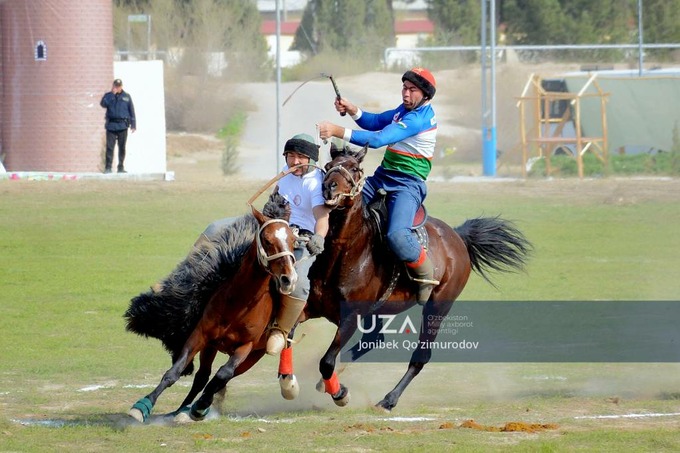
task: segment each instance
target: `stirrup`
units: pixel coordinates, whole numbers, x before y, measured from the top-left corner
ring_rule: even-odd
[[[436,286],[440,284],[440,281],[432,279],[433,280],[427,279],[422,279],[413,277],[409,275],[409,276],[413,282],[414,281],[420,283],[430,284]]]
[[[271,326],[266,330],[270,333],[267,334],[268,339],[271,334],[272,334],[271,331],[275,330],[281,332],[286,340],[287,344],[286,348],[296,344],[300,343],[302,340],[306,335],[305,333],[301,334],[299,339],[295,340],[288,337],[289,332],[288,331],[288,335],[284,330],[279,327],[275,325]]]
[[[280,332],[284,339],[284,345],[282,349],[286,349],[291,347],[295,344],[297,344],[306,336],[303,333],[299,339],[300,340],[296,340],[289,338],[289,335],[284,330],[277,326],[272,326],[268,328],[267,340],[266,345],[266,353],[270,355],[276,355],[280,354],[280,351],[275,353],[270,352],[268,347],[269,345],[269,341],[272,337],[273,332],[274,330]]]

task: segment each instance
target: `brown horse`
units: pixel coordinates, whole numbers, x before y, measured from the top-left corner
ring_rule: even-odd
[[[402,312],[416,304],[417,284],[409,278],[402,263],[398,261],[382,242],[378,230],[361,198],[361,189],[364,177],[361,163],[367,151],[367,147],[356,153],[347,148],[340,151],[331,145],[332,162],[326,165],[327,172],[323,188],[327,206],[333,208],[324,253],[318,256],[310,274],[312,292],[305,313],[306,319],[324,317],[339,327],[334,338],[319,365],[323,383],[320,387],[330,394],[337,405],[344,406],[349,400],[349,390],[340,383],[334,370],[337,356],[356,330],[358,317],[375,313],[379,305],[381,314],[394,314]],[[419,345],[413,352],[407,371],[400,381],[376,406],[388,411],[395,407],[403,391],[431,358],[431,350],[420,346],[435,340],[441,323],[464,288],[472,269],[487,279],[486,270],[509,271],[522,269],[532,246],[512,224],[497,217],[471,219],[455,229],[438,219],[429,216],[425,226],[429,240],[429,253],[436,269],[435,278],[440,282],[423,308],[423,323],[420,332]]]
[[[285,212],[265,207],[264,214],[253,208],[251,216],[245,216],[223,232],[225,238],[240,233],[241,241],[236,244],[223,243],[220,251],[219,241],[212,245],[205,243],[191,254],[175,273],[158,288],[134,299],[125,315],[128,321],[127,329],[139,334],[159,338],[172,354],[173,364],[153,391],[135,403],[128,414],[142,423],[147,420],[161,392],[176,382],[182,374],[190,374],[194,356],[200,352],[200,366],[189,393],[174,415],[184,412],[202,389],[202,394],[191,407],[189,416],[199,421],[207,414],[216,392],[224,388],[229,380],[247,371],[264,355],[267,337],[266,330],[273,313],[273,300],[269,280],[273,280],[279,293],[289,295],[297,280],[293,250],[294,235],[287,222],[290,211],[282,196],[273,194],[269,206],[285,206]],[[210,381],[211,366],[218,352],[229,354],[229,358]],[[227,275],[220,273],[226,269],[233,272]],[[242,238],[252,238],[246,243]]]

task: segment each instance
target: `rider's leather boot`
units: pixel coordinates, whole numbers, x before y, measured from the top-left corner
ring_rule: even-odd
[[[305,300],[299,299],[291,296],[281,295],[281,306],[279,311],[276,316],[275,324],[271,328],[268,339],[266,349],[267,354],[276,355],[280,353],[287,345],[287,338],[289,333],[295,325],[306,304]]]
[[[417,282],[419,285],[416,301],[421,305],[425,305],[429,299],[432,291],[440,282],[434,279],[434,267],[432,262],[426,252],[422,250],[420,259],[414,263],[406,263],[406,265],[409,270],[412,280]]]

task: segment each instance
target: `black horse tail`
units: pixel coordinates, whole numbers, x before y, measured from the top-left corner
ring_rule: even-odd
[[[126,320],[126,330],[142,336],[159,339],[167,351],[171,354],[173,363],[177,360],[187,340],[202,317],[205,309],[215,291],[224,281],[232,278],[254,238],[257,230],[257,222],[251,214],[237,219],[231,224],[223,228],[206,242],[194,247],[187,257],[174,269],[172,273],[152,289],[133,298],[124,316]],[[193,362],[187,365],[182,374],[187,375],[193,373]]]
[[[487,274],[489,270],[504,272],[522,271],[533,248],[522,232],[511,222],[497,217],[480,217],[466,220],[463,224],[454,229],[463,240],[468,250],[472,269],[495,287]]]
[[[165,291],[161,292],[148,291],[133,298],[128,309],[124,315],[127,321],[126,330],[145,337],[150,337],[159,339],[167,351],[171,354],[173,363],[177,360],[186,340],[202,316],[207,300],[200,298],[193,297],[186,299]],[[183,371],[182,375],[190,375],[193,371],[193,360]]]

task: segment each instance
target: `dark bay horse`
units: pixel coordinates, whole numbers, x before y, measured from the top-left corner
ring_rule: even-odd
[[[221,232],[214,240],[201,243],[158,288],[134,298],[126,313],[127,329],[138,334],[160,339],[171,354],[173,363],[154,390],[134,404],[128,414],[142,423],[147,420],[160,394],[183,375],[192,373],[194,356],[200,353],[200,366],[188,395],[173,415],[185,411],[202,389],[204,393],[191,405],[190,416],[200,421],[207,414],[216,392],[224,388],[229,380],[247,371],[264,355],[267,337],[266,331],[273,314],[273,296],[269,281],[274,281],[277,292],[289,295],[297,280],[293,250],[294,235],[288,224],[289,208],[282,196],[274,193],[261,213],[253,207],[251,215],[242,217]],[[212,364],[218,352],[229,354],[229,359],[208,383]]]
[[[325,391],[331,395],[336,404],[343,406],[348,402],[349,390],[339,382],[335,370],[337,356],[357,328],[357,316],[372,314],[381,301],[380,314],[395,314],[406,310],[416,304],[417,284],[409,279],[402,263],[397,260],[382,242],[376,226],[361,198],[361,188],[364,176],[361,164],[367,149],[355,152],[347,148],[339,151],[332,144],[331,151],[332,162],[326,165],[327,172],[323,188],[326,205],[332,208],[329,233],[326,238],[325,252],[318,256],[310,274],[312,292],[305,313],[306,318],[324,317],[338,326],[337,333],[319,365]],[[522,270],[532,246],[521,232],[509,222],[498,217],[470,219],[454,229],[437,218],[429,217],[426,228],[429,239],[429,253],[435,266],[435,279],[440,282],[423,308],[423,323],[420,330],[419,345],[413,352],[406,372],[399,382],[376,406],[388,411],[395,407],[403,391],[431,358],[431,350],[420,346],[435,340],[441,323],[464,288],[472,269],[487,280],[487,271],[513,271]]]

